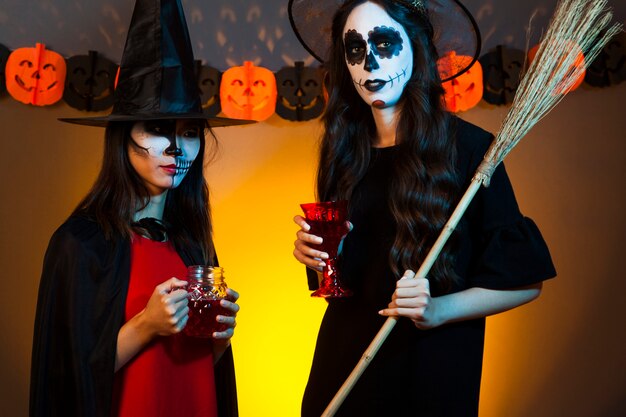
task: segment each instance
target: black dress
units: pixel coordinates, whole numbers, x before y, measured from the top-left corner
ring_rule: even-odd
[[[396,278],[389,267],[388,256],[395,234],[395,223],[387,203],[394,159],[402,157],[397,147],[374,149],[368,171],[353,192],[351,218],[354,228],[344,241],[341,268],[346,285],[354,291],[354,297],[330,300],[320,328],[311,370],[302,405],[302,417],[319,417],[354,367],[386,319],[376,313],[381,309],[386,308],[395,289]],[[336,414],[348,417],[383,416],[440,417],[477,416],[484,341],[485,319],[470,320],[441,326],[431,330],[418,330],[409,319],[401,318]],[[554,276],[555,272],[546,244],[534,223],[520,213],[507,175],[502,164],[493,175],[490,187],[480,189],[455,231],[456,259],[455,269],[462,281],[451,292],[473,287],[503,289],[532,284]],[[492,138],[488,132],[455,118],[458,156],[457,167],[462,192],[466,189]]]

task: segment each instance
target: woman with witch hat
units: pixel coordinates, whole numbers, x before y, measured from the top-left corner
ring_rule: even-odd
[[[72,123],[106,127],[103,165],[95,184],[71,215],[52,237],[44,260],[35,324],[32,364],[30,416],[237,416],[237,406],[233,362],[230,340],[234,332],[238,293],[232,290],[221,304],[230,313],[217,318],[228,327],[226,331],[213,333],[211,340],[184,337],[179,334],[187,322],[188,311],[184,277],[188,265],[217,265],[212,239],[208,191],[203,175],[206,133],[212,134],[211,127],[242,124],[246,121],[209,117],[202,110],[194,70],[193,54],[181,3],[177,0],[137,0],[121,62],[113,112],[109,116],[61,120]]]
[[[336,416],[477,417],[486,317],[525,304],[540,295],[542,281],[556,275],[546,244],[534,223],[520,213],[504,167],[500,165],[492,176],[490,187],[479,191],[426,280],[413,277],[472,178],[493,137],[485,131],[444,111],[442,82],[463,73],[478,56],[480,45],[478,30],[469,12],[456,0],[290,0],[289,11],[292,25],[304,47],[327,66],[329,100],[323,119],[325,129],[322,136],[317,181],[318,200],[348,200],[353,230],[345,237],[340,266],[343,283],[353,291],[352,297],[330,299],[320,329],[302,405],[302,416],[319,417],[348,376],[388,316],[402,316],[388,338],[338,410]],[[329,255],[316,249],[322,238],[309,233],[310,227],[300,215],[294,221],[300,226],[293,256],[308,267],[310,288],[318,286],[315,270],[320,270]],[[450,52],[469,57],[460,67],[438,67],[437,60]]]

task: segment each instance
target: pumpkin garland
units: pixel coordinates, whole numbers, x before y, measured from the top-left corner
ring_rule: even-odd
[[[221,72],[215,68],[203,65],[200,60],[195,61],[196,67],[196,75],[203,109],[211,116],[217,116],[221,110],[220,95]]]
[[[224,114],[230,118],[263,121],[270,117],[275,111],[277,93],[275,75],[269,70],[262,67],[257,67],[250,61],[245,61],[243,66],[233,67],[223,73],[220,88],[220,98]]]
[[[612,38],[606,47],[602,50],[598,56],[590,65],[587,69],[585,76],[585,82],[590,85],[596,87],[606,87],[620,83],[626,79],[626,32],[622,31]]]
[[[303,121],[314,119],[322,114],[327,98],[323,83],[323,69],[318,67],[305,67],[303,62],[297,62],[292,66],[282,68],[275,73],[266,68],[255,66],[247,60],[243,66],[229,68],[223,72],[197,61],[196,72],[203,108],[216,115],[222,112],[229,117],[262,121],[275,113],[284,120]],[[41,106],[51,105],[62,99],[70,106],[83,111],[104,111],[112,105],[118,65],[95,51],[65,59],[59,54],[46,48],[44,44],[38,42],[35,47],[18,48],[12,51],[0,43],[0,96],[6,91],[16,100],[26,104]],[[466,72],[455,79],[443,83],[446,108],[453,113],[471,109],[482,100],[491,105],[509,105],[516,92],[520,80],[537,47],[530,50],[528,56],[522,51],[499,45],[482,56]],[[587,71],[569,91],[573,90],[584,82],[593,87],[606,87],[626,81],[626,33],[622,32],[612,38],[589,67]],[[441,71],[450,66],[462,65],[466,57],[452,53],[437,62]],[[575,67],[583,64],[585,58],[582,51]]]
[[[457,77],[443,83],[445,92],[444,96],[445,108],[449,111],[454,113],[467,110],[477,105],[481,99],[483,94],[483,75],[482,66],[478,60]],[[465,67],[472,61],[472,57],[460,55],[458,55],[453,52],[439,59],[438,64],[439,69],[445,73],[450,72],[449,68],[461,68]]]
[[[323,74],[321,68],[310,68],[304,67],[304,62],[296,62],[294,67],[286,67],[277,72],[276,76],[278,97],[276,105],[276,113],[284,119],[294,121],[303,121],[312,119],[320,116],[324,109],[325,101],[322,83]]]
[[[6,63],[11,52],[6,46],[0,44],[0,96],[6,92],[5,77],[4,70],[5,72]]]
[[[575,61],[571,67],[566,71],[569,73],[574,73],[578,68],[582,68],[582,73],[578,79],[565,91],[557,91],[558,94],[566,94],[577,89],[583,82],[585,77],[585,61],[583,53],[577,45],[571,43],[571,50],[578,50],[577,57]],[[529,64],[533,61],[539,49],[540,45],[536,45],[528,51],[528,56]],[[561,69],[562,65],[560,65],[559,70]]]
[[[118,66],[95,51],[89,51],[88,55],[84,55],[74,56],[67,59],[67,78],[65,84],[65,90],[63,96],[64,101],[76,109],[90,111],[99,111],[107,109],[113,105],[113,95]]]
[[[526,54],[522,50],[510,48],[500,45],[479,58],[483,71],[483,99],[488,103],[495,105],[503,105],[512,103],[514,97],[519,85],[523,72],[526,59]]]
[[[5,69],[6,88],[13,98],[23,103],[42,106],[52,104],[60,100],[63,96],[64,84],[66,76],[66,66],[64,58],[56,52],[45,49],[45,45],[37,43],[35,47],[20,48],[12,52],[7,61]]]

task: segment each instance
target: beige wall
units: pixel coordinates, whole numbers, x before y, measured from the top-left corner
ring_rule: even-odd
[[[559,276],[545,285],[542,297],[530,305],[489,319],[480,417],[626,416],[626,363],[625,346],[626,281],[621,267],[624,262],[626,151],[626,113],[623,106],[626,84],[606,89],[581,88],[570,95],[519,144],[506,161],[523,213],[535,219],[549,244]],[[241,292],[242,310],[234,342],[242,417],[296,416],[324,303],[309,298],[301,268],[291,257],[294,226],[289,219],[298,212],[298,203],[311,200],[318,122],[294,123],[275,117],[255,126],[218,130],[221,145],[220,156],[206,172],[212,187],[217,246],[231,286]],[[46,108],[28,107],[6,96],[0,99],[0,120],[3,175],[0,184],[0,264],[3,282],[0,288],[0,402],[5,416],[26,416],[33,318],[42,258],[51,232],[62,222],[96,177],[101,155],[101,129],[59,124],[56,117],[83,115],[62,104]],[[461,116],[494,132],[508,109],[482,104]]]

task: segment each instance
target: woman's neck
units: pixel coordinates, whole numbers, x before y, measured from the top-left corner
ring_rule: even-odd
[[[148,204],[142,209],[136,212],[134,216],[134,221],[138,221],[143,218],[154,218],[158,220],[163,220],[163,216],[166,198],[167,196],[167,189],[162,194],[154,195],[150,196]]]
[[[392,106],[394,107],[382,108],[378,108],[372,107],[372,112],[377,131],[377,136],[374,145],[376,147],[385,147],[394,146],[396,143],[397,122],[398,110],[398,106]]]

